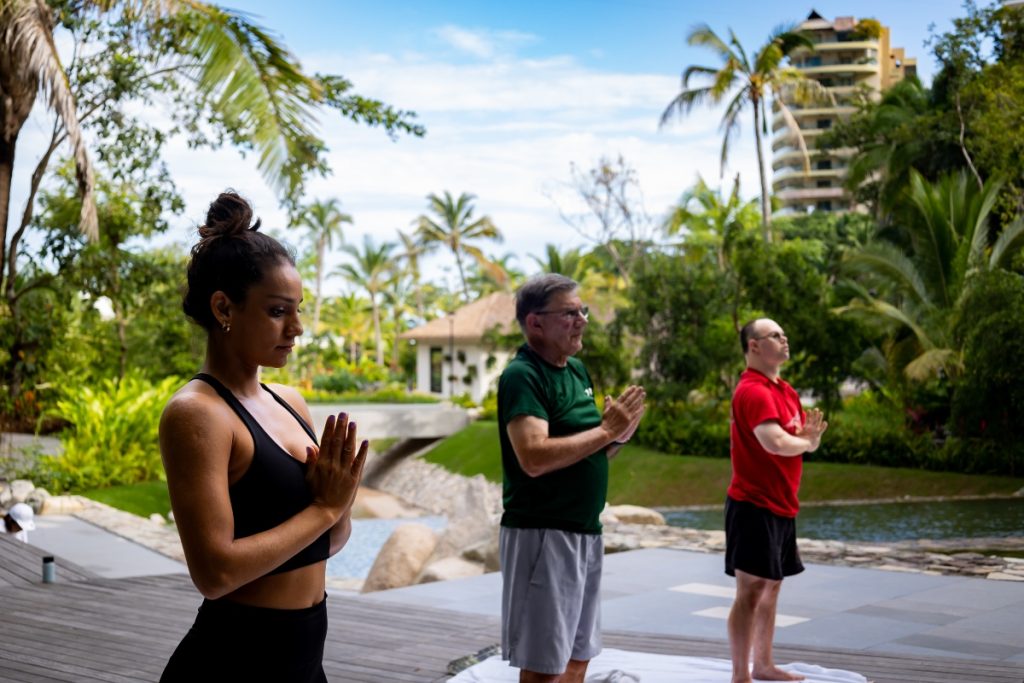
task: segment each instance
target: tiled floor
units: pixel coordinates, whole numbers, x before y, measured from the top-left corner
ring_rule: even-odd
[[[1024,662],[1024,582],[1010,582],[809,564],[803,574],[786,580],[781,591],[776,637],[777,644],[988,660]],[[732,598],[733,580],[724,574],[721,556],[669,549],[650,549],[606,556],[603,584],[602,620],[604,629],[720,639],[726,639],[726,619]],[[474,613],[500,614],[500,574],[491,574],[474,578],[423,585],[366,595],[364,599],[430,606]]]

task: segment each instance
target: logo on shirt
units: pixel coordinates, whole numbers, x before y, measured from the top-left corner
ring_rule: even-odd
[[[585,389],[585,393],[588,397],[593,398],[593,388],[589,387]]]

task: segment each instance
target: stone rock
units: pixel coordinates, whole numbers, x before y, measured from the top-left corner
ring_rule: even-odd
[[[462,558],[469,561],[480,563],[483,565],[486,572],[492,572],[500,570],[500,554],[499,531],[495,525],[492,536],[465,549],[462,554]]]
[[[52,496],[47,490],[40,488],[34,488],[31,492],[25,499],[25,502],[32,506],[36,513],[40,513],[45,500]]]
[[[483,564],[466,560],[459,557],[448,557],[431,563],[425,568],[418,578],[417,583],[425,583],[477,576],[483,574],[485,569]]]
[[[165,520],[163,516],[158,513],[153,513],[149,516],[149,520],[155,524],[161,525],[165,524]]]
[[[422,524],[411,523],[398,526],[381,548],[362,587],[364,593],[411,585],[420,574],[437,545],[437,537],[433,530]]]
[[[986,579],[1010,581],[1024,581],[1024,576],[1019,576],[1014,574],[1010,574],[1002,572],[994,572],[987,574]]]
[[[418,516],[417,512],[411,509],[393,495],[364,487],[360,487],[352,508],[352,517],[356,519],[386,519],[405,518]]]
[[[5,482],[0,482],[0,508],[6,509],[12,505],[13,505],[13,494],[10,485]]]
[[[59,496],[50,496],[43,500],[39,514],[42,515],[72,515],[82,511],[85,507],[81,500],[74,496],[64,495]]]
[[[619,522],[630,524],[642,524],[663,526],[666,525],[664,516],[660,513],[652,509],[631,505],[618,505],[607,508],[606,512],[618,519]]]
[[[610,511],[610,505],[606,503],[604,508],[600,515],[599,520],[603,526],[618,524],[622,521]]]
[[[27,498],[35,488],[32,482],[23,479],[11,481],[10,487],[12,498],[12,504],[25,502]]]

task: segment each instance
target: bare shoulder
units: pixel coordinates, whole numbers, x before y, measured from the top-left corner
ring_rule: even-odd
[[[204,421],[220,415],[228,406],[216,393],[212,388],[208,388],[198,381],[193,381],[180,388],[169,400],[164,409],[161,419],[161,428],[167,427],[186,426],[197,421]]]
[[[162,451],[165,458],[173,452],[178,457],[184,454],[208,451],[211,447],[215,450],[228,452],[234,437],[233,425],[235,418],[230,408],[211,388],[197,381],[188,384],[177,391],[167,403],[161,416],[159,431]]]
[[[299,391],[292,387],[280,384],[268,384],[267,386],[282,399],[310,424],[312,424],[312,416],[307,404]]]

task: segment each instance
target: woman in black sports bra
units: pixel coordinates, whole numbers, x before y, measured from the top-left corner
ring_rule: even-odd
[[[283,386],[269,387],[259,382],[259,367],[283,367],[303,328],[298,317],[303,288],[291,255],[274,239],[258,231],[260,221],[251,226],[252,208],[244,199],[229,190],[211,204],[197,244],[192,248],[184,312],[207,331],[206,358],[201,372],[175,394],[165,407],[160,426],[160,443],[172,506],[191,578],[204,599],[195,622],[170,659],[160,681],[326,681],[322,661],[327,626],[325,575],[327,558],[342,549],[351,531],[350,513],[365,461],[367,441],[357,445],[356,425],[343,414],[328,419],[318,446],[308,408],[298,392]]]

